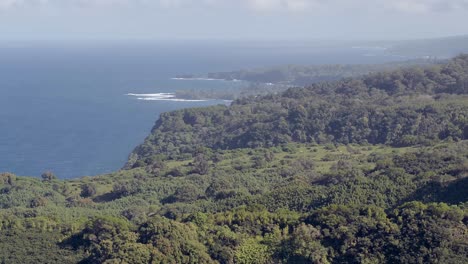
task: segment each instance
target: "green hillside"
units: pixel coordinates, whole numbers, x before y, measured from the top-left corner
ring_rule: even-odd
[[[427,144],[448,139],[457,140],[468,139],[467,120],[468,104],[468,56],[462,55],[445,64],[426,68],[412,68],[369,75],[361,78],[315,84],[304,88],[292,88],[281,94],[247,98],[237,100],[229,107],[224,106],[196,109],[188,109],[162,114],[151,134],[142,145],[136,148],[127,167],[150,164],[153,157],[161,154],[173,159],[193,154],[199,146],[215,149],[224,149],[270,147],[291,142],[326,144],[384,144],[397,147],[419,144]]]
[[[461,55],[444,64],[421,68],[414,67],[333,82],[319,83],[305,88],[292,88],[281,94],[239,99],[230,106],[218,106],[183,110],[162,114],[145,142],[137,147],[122,170],[110,174],[71,180],[57,180],[52,173],[45,173],[41,179],[22,177],[7,173],[0,174],[0,263],[468,263],[468,56]]]

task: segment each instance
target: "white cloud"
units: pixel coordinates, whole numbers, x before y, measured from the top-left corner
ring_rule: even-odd
[[[289,10],[298,10],[306,8],[316,1],[312,0],[0,0],[0,8],[25,7],[36,7],[40,5],[59,6],[91,6],[134,5],[145,5],[153,7],[155,6],[172,7],[178,7],[186,5],[211,6],[218,4],[224,4],[244,6],[258,10],[272,10],[285,8]]]
[[[391,1],[387,0],[380,0],[382,5],[395,11],[406,13],[420,13],[440,12],[444,12],[451,11],[464,8],[465,10],[468,6],[468,0],[395,0]]]
[[[275,10],[285,9],[293,11],[300,11],[305,10],[316,4],[317,1],[311,0],[246,0],[247,5],[253,9],[262,11]]]
[[[139,4],[143,3],[145,4],[150,3],[155,1],[147,0],[0,0],[0,7],[5,8],[14,8],[27,7],[31,8],[42,6],[66,7],[73,6],[105,6],[122,5]],[[178,0],[168,0],[164,2],[174,2]],[[163,2],[163,0],[160,1]]]
[[[243,8],[247,8],[263,12],[270,11],[286,10],[291,11],[305,11],[320,7],[326,7],[332,9],[345,9],[350,6],[357,8],[366,9],[372,6],[377,8],[390,9],[398,12],[413,13],[443,12],[463,8],[468,9],[468,0],[0,0],[0,9],[21,8],[35,8],[39,6],[70,7],[76,6],[81,7],[91,7],[127,6],[134,5],[145,6],[149,8],[161,7],[170,8],[176,8],[186,6],[191,6],[212,7],[218,5],[222,5],[237,6]]]
[[[431,7],[428,3],[426,3],[419,1],[394,1],[396,2],[392,3],[393,7],[397,10],[405,12],[416,13],[424,13],[430,11]]]

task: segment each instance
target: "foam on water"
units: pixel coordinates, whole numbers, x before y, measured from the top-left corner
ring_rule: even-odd
[[[200,78],[202,77],[198,78],[199,77],[193,78],[179,78],[175,77],[177,78],[170,78],[173,80],[179,80],[196,81],[227,81],[223,79],[207,78]]]
[[[164,101],[185,102],[205,102],[209,100],[206,100],[186,99],[176,98],[176,97],[175,93],[162,93],[146,94],[142,94],[128,93],[127,96],[131,96],[138,97],[135,99],[139,100],[150,101]]]
[[[175,94],[173,93],[162,93],[146,94],[141,94],[129,93],[125,95],[132,96],[149,97],[175,97]]]
[[[142,98],[137,98],[138,100],[151,101],[166,101],[183,102],[205,102],[209,100],[204,100],[186,99],[179,99],[173,98],[175,99],[158,98],[151,98],[146,97]]]

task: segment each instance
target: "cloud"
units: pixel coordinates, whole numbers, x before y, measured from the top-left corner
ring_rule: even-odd
[[[0,9],[4,9],[11,8],[17,5],[22,4],[23,1],[15,0],[0,0]]]
[[[390,10],[401,13],[413,13],[420,14],[424,13],[449,12],[456,10],[468,10],[468,0],[243,0],[243,2],[247,4],[247,6],[255,10],[264,11],[287,10],[292,11],[307,11],[319,8],[327,8],[330,10],[338,10],[359,9],[364,10],[373,9]]]
[[[155,1],[147,0],[0,0],[0,7],[5,9],[10,8],[34,8],[47,6],[54,7],[71,7],[75,6],[80,7],[110,6],[134,5],[149,4],[153,2],[160,2],[162,5],[166,2],[178,2],[182,0],[160,0]]]
[[[85,7],[89,8],[102,7],[112,7],[143,6],[149,8],[179,8],[187,6],[192,6],[207,8],[212,8],[218,6],[235,6],[263,12],[269,12],[285,10],[293,12],[310,10],[323,7],[333,10],[344,10],[350,7],[363,9],[364,10],[370,7],[392,10],[396,12],[411,13],[446,12],[460,9],[468,9],[468,0],[0,0],[0,9],[25,8],[34,8],[46,6],[66,8],[75,7]]]
[[[468,7],[468,0],[397,0],[393,1],[383,1],[388,3],[394,10],[409,13],[418,13],[441,12],[446,12]]]
[[[228,0],[0,0],[0,7],[6,8],[21,7],[36,7],[41,5],[58,6],[103,6],[136,5],[158,6],[169,7],[178,7],[186,5],[212,6],[218,4],[228,3],[232,5],[234,1]],[[304,8],[316,1],[306,0],[236,0],[237,5],[241,5],[260,10],[270,10],[284,8],[294,10]]]
[[[305,0],[247,0],[246,2],[249,7],[257,10],[264,11],[277,10],[284,9],[294,11],[298,11],[305,10],[318,3],[317,1]]]

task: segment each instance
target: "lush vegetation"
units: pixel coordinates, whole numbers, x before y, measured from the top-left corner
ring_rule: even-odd
[[[284,84],[262,83],[247,82],[243,82],[238,86],[230,88],[216,89],[205,89],[179,90],[175,93],[177,98],[192,100],[194,99],[196,100],[219,99],[232,101],[240,98],[256,96],[262,96],[264,95],[281,93],[291,87],[291,85]]]
[[[460,56],[447,63],[427,68],[413,68],[369,75],[361,78],[317,84],[304,88],[292,88],[281,94],[235,100],[233,105],[184,110],[163,114],[144,143],[137,147],[123,170],[111,174],[64,181],[58,180],[52,172],[45,172],[41,178],[18,177],[8,172],[0,175],[0,262],[7,263],[361,263],[466,263],[468,259],[468,112],[468,56]]]
[[[271,147],[291,142],[312,143],[324,144],[328,143],[343,144],[385,144],[397,147],[419,144],[431,144],[440,140],[460,140],[468,138],[467,118],[468,106],[468,56],[459,56],[446,64],[425,68],[413,68],[369,75],[359,79],[346,79],[341,81],[320,83],[304,88],[292,88],[281,94],[237,99],[230,107],[224,106],[196,109],[188,109],[162,114],[151,134],[144,143],[136,149],[131,158],[128,167],[143,165],[147,159],[151,160],[154,156],[165,155],[172,159],[191,155],[200,147],[220,149]]]

